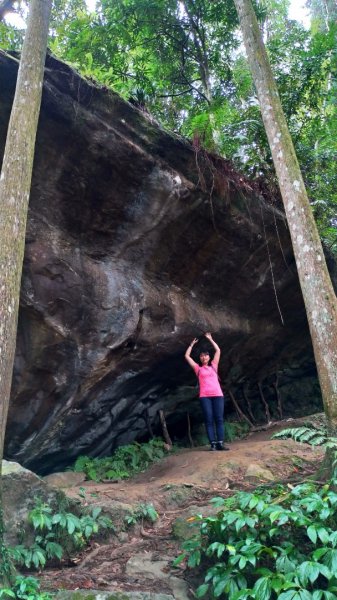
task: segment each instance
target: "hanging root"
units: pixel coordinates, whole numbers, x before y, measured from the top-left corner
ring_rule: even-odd
[[[242,393],[246,403],[249,416],[253,424],[254,423],[256,422],[252,411],[252,408],[250,400],[248,396],[248,392],[246,390],[244,384],[242,387]]]
[[[191,430],[190,415],[188,411],[187,414],[187,421],[188,433],[188,437],[190,444],[190,445],[193,449],[194,445],[193,438],[192,439]]]
[[[282,421],[283,417],[283,414],[282,401],[280,393],[278,386],[279,378],[278,374],[276,374],[276,378],[272,385],[274,387],[277,399],[277,408],[280,420],[281,419]]]
[[[262,383],[259,381],[257,385],[258,385],[259,393],[265,409],[266,419],[267,423],[270,423],[271,421],[271,417],[268,404],[264,396],[262,388]]]
[[[251,427],[253,427],[253,423],[252,422],[243,412],[237,402],[235,398],[234,393],[230,390],[228,390],[228,393],[234,406],[236,411],[239,416],[239,418],[241,418],[246,421],[249,425]]]
[[[168,446],[168,449],[171,450],[173,445],[170,437],[168,431],[165,417],[164,412],[163,410],[159,410],[159,416],[161,423],[162,427],[163,435],[165,441]]]

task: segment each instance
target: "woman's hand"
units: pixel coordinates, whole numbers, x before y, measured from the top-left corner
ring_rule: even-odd
[[[221,351],[218,345],[213,339],[211,333],[208,332],[204,334],[205,336],[209,341],[212,345],[215,350],[214,359],[213,357],[212,364],[217,367],[219,363]]]
[[[185,353],[185,358],[190,365],[193,369],[194,370],[198,368],[198,366],[196,362],[190,357],[192,350],[193,346],[198,342],[198,338],[194,338],[188,347]]]

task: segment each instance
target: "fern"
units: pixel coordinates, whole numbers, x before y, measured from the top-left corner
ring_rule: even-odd
[[[291,428],[280,431],[282,432],[277,433],[272,436],[273,439],[280,439],[291,438],[298,442],[305,443],[314,446],[322,446],[326,447],[328,443],[330,448],[335,448],[337,451],[337,438],[327,436],[326,431],[322,429],[311,428],[307,427],[301,427],[297,428]]]
[[[298,442],[306,443],[312,446],[321,446],[330,452],[332,462],[331,465],[333,469],[333,477],[337,478],[337,437],[328,436],[326,430],[322,428],[320,429],[313,427],[314,428],[304,427],[293,428],[282,430],[281,432],[277,433],[272,436],[273,439],[280,439],[291,438]]]

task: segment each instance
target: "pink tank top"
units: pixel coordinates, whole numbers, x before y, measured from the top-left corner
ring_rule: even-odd
[[[198,378],[199,384],[199,397],[206,397],[223,396],[223,392],[221,389],[217,373],[217,366],[213,365],[211,366],[196,366],[194,370]]]

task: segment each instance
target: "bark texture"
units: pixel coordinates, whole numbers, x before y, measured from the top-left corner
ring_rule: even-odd
[[[332,428],[336,430],[337,422],[337,301],[326,264],[322,247],[293,145],[266,52],[261,36],[251,0],[234,0],[238,12],[245,45],[259,100],[264,123],[273,158],[290,230],[297,268],[308,319],[322,394],[325,412]]]
[[[2,461],[4,439],[10,394],[15,347],[21,276],[24,252],[26,224],[32,172],[37,125],[40,108],[44,66],[46,51],[51,0],[31,0],[26,33],[21,58],[14,100],[8,129],[0,179],[0,203],[1,209],[0,232],[0,383],[1,390],[0,405],[0,466]]]

